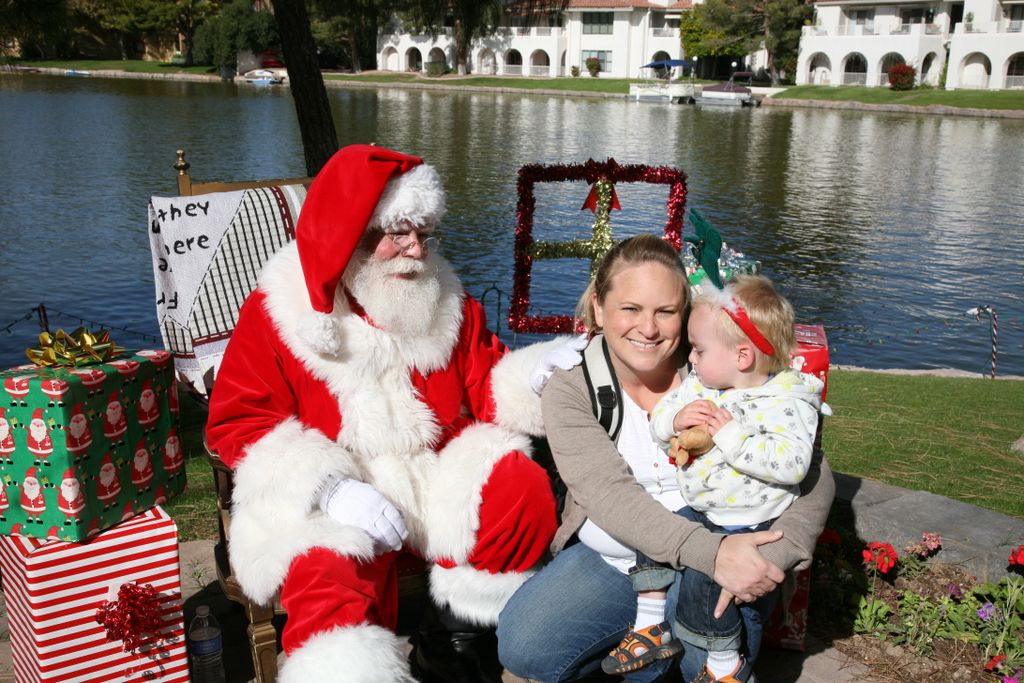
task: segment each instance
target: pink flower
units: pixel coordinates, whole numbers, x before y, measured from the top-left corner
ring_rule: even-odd
[[[937,534],[929,532],[922,533],[922,541],[927,549],[932,553],[937,552],[942,546],[942,542],[941,537]]]

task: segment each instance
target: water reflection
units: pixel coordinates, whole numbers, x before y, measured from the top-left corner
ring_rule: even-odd
[[[1023,121],[763,108],[756,111],[646,105],[616,99],[554,98],[519,94],[437,93],[423,90],[328,89],[341,143],[372,142],[421,155],[439,167],[450,191],[449,215],[444,227],[444,252],[455,262],[471,293],[480,294],[493,286],[507,294],[511,289],[517,170],[525,163],[572,163],[591,158],[682,167],[689,174],[689,201],[725,232],[728,241],[763,261],[805,319],[827,324],[836,361],[878,367],[952,366],[982,372],[988,366],[988,327],[962,315],[965,309],[987,302],[1000,312],[1000,372],[1024,374],[1024,198],[1016,187],[1024,166]],[[56,310],[93,320],[155,333],[145,207],[150,195],[174,193],[172,168],[174,148],[187,148],[194,171],[201,180],[296,176],[305,170],[291,96],[286,91],[225,84],[0,76],[0,159],[9,180],[0,207],[4,256],[0,266],[0,330],[41,300]],[[589,229],[594,216],[579,210],[588,189],[576,182],[539,187],[534,235],[539,239],[567,239]],[[573,260],[538,262],[533,287],[534,313],[561,313],[572,309],[587,273],[587,264]],[[617,237],[661,227],[665,219],[665,187],[619,186],[624,212],[612,216]],[[0,334],[0,366],[18,362],[34,331],[29,323]],[[490,290],[487,309],[491,316],[500,293]],[[54,323],[73,327],[78,319],[55,318]]]

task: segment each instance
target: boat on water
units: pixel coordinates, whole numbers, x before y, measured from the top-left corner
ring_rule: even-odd
[[[628,98],[634,101],[640,101],[675,103],[688,103],[692,100],[694,93],[691,70],[691,82],[676,81],[672,80],[674,69],[679,69],[678,75],[682,77],[683,69],[694,67],[691,61],[679,59],[669,59],[652,62],[639,68],[646,80],[642,83],[630,83]]]
[[[730,77],[729,81],[703,87],[699,95],[694,97],[694,103],[698,105],[723,106],[757,106],[761,103],[754,97],[750,88],[736,83],[736,79],[747,79],[748,86],[753,72],[736,72]]]
[[[244,81],[249,84],[263,86],[283,84],[283,79],[273,71],[268,69],[257,69],[246,72],[243,76]]]
[[[68,69],[63,73],[67,76],[72,76],[87,77],[92,75],[91,71],[83,70],[72,69]]]

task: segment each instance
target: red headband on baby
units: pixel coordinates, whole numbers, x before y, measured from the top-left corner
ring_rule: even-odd
[[[732,297],[730,305],[726,305],[722,308],[729,316],[740,328],[752,343],[761,351],[767,355],[774,355],[775,351],[773,346],[761,333],[750,319],[746,311],[736,299]]]

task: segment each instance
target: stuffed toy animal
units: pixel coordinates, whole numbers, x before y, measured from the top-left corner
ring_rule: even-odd
[[[705,423],[684,430],[680,432],[670,440],[670,447],[669,454],[679,467],[686,467],[699,457],[710,450],[715,445]]]

